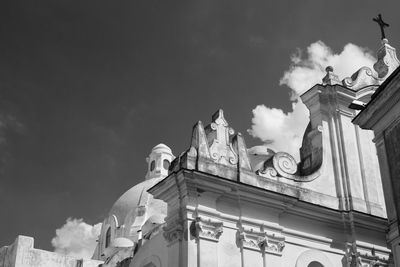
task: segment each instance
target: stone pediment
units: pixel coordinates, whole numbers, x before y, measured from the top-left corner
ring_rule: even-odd
[[[248,152],[244,139],[240,133],[235,134],[233,130],[225,118],[222,110],[220,108],[212,117],[212,122],[204,128],[200,120],[193,128],[191,144],[190,148],[179,156],[173,163],[170,169],[176,171],[180,168],[193,169],[234,180],[240,180],[240,174],[253,175],[258,175],[265,178],[275,179],[280,177],[299,182],[308,182],[317,178],[320,174],[317,170],[305,175],[294,158],[290,154],[283,152],[274,153],[266,160],[262,163],[261,168],[256,169],[252,169]]]

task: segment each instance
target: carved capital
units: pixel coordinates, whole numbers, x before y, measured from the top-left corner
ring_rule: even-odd
[[[238,244],[243,248],[250,249],[272,254],[281,255],[283,250],[285,246],[284,237],[279,235],[272,234],[268,234],[263,231],[258,231],[251,229],[247,229],[243,228],[238,231],[237,237]]]
[[[357,252],[357,246],[353,244],[351,245],[353,246],[349,246],[348,255],[347,259],[350,267],[378,267],[389,266],[389,259],[387,258],[383,258],[376,255],[375,254],[375,249],[370,250],[372,252],[364,253]]]
[[[179,241],[181,241],[183,240],[184,230],[184,222],[181,220],[175,220],[167,223],[167,225],[163,227],[163,231],[164,231],[163,235],[169,244]]]
[[[190,228],[190,230],[191,236],[197,239],[201,238],[210,240],[214,241],[218,241],[220,236],[223,232],[223,224],[221,221],[203,218],[204,217],[198,217],[191,223]]]

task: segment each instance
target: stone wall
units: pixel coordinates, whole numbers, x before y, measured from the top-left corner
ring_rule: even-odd
[[[0,250],[0,267],[70,267],[96,267],[103,262],[100,261],[77,259],[59,254],[58,253],[46,251],[34,248],[34,239],[31,237],[22,236],[18,236],[14,243],[12,245],[3,247]]]

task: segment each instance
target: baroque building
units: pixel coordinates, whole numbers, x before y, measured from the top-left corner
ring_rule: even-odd
[[[381,171],[387,209],[387,215],[389,223],[388,235],[387,236],[389,245],[392,249],[394,258],[396,263],[400,263],[400,232],[399,228],[400,214],[400,167],[399,163],[400,155],[400,115],[400,68],[397,68],[385,81],[373,95],[372,99],[355,118],[354,122],[364,129],[373,129],[375,134],[374,141],[376,145]]]
[[[80,260],[33,248],[33,238],[19,236],[14,244],[0,249],[0,267],[53,266],[69,266],[192,267],[241,267],[245,266],[282,267],[354,267],[399,266],[399,168],[398,120],[399,116],[399,61],[394,48],[383,38],[374,68],[363,67],[350,77],[340,81],[331,66],[322,81],[300,96],[310,112],[310,121],[304,133],[299,162],[286,152],[246,148],[244,137],[230,126],[222,110],[218,110],[206,126],[200,120],[192,128],[190,147],[175,157],[170,148],[162,144],[153,148],[147,159],[148,167],[144,180],[130,189],[117,200],[103,222],[97,246],[92,260]],[[385,105],[388,100],[394,105]],[[363,110],[353,109],[361,106]]]

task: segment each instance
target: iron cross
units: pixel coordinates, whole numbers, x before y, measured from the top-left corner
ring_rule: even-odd
[[[389,24],[385,23],[382,18],[381,14],[380,14],[375,18],[373,18],[373,21],[377,22],[380,27],[381,33],[381,39],[385,39],[386,38],[385,35],[384,29],[385,27],[389,27]]]

